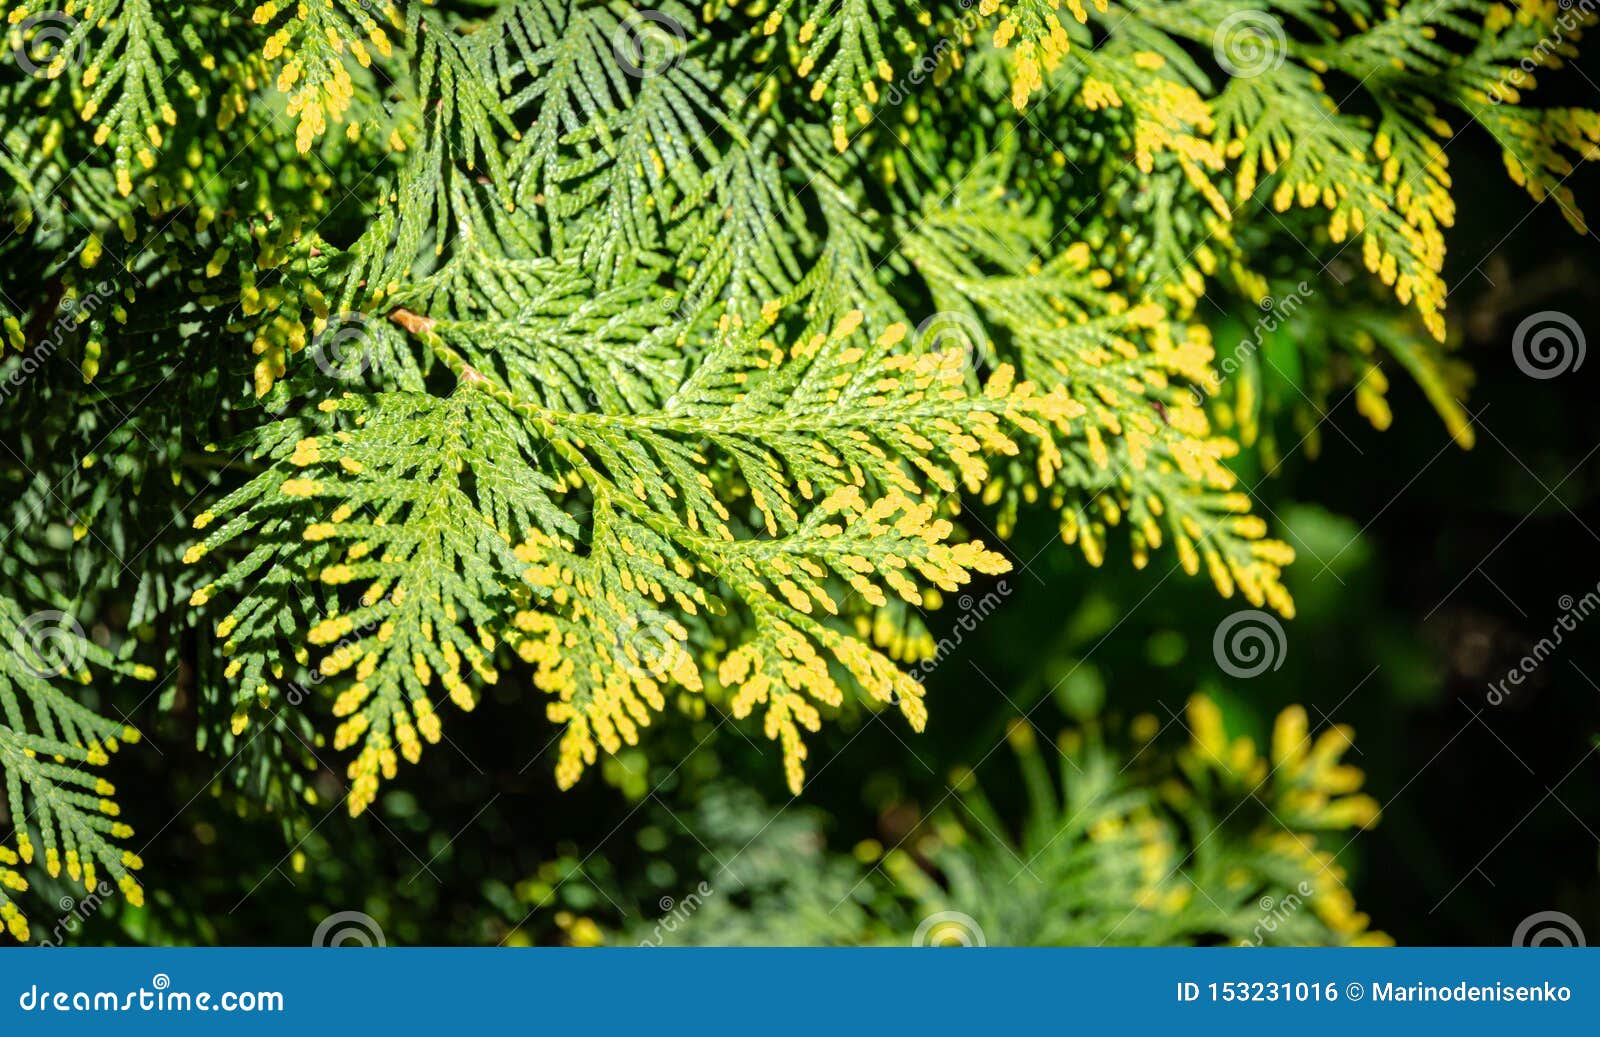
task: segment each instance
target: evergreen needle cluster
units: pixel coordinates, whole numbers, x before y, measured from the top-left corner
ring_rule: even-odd
[[[1444,237],[1454,218],[1446,145],[1468,130],[1494,136],[1512,180],[1584,227],[1565,179],[1600,140],[1600,114],[1534,105],[1532,66],[1559,67],[1591,15],[1547,0],[1335,0],[983,1],[777,0],[641,8],[615,0],[268,1],[255,6],[148,0],[22,0],[5,4],[0,83],[0,489],[0,634],[18,648],[0,655],[0,833],[0,910],[15,935],[28,930],[7,894],[36,854],[91,887],[103,871],[134,891],[134,856],[99,768],[127,732],[103,688],[170,674],[180,661],[199,739],[263,803],[303,802],[309,765],[344,754],[353,814],[498,681],[540,698],[559,735],[558,782],[641,738],[664,711],[718,709],[781,744],[789,788],[801,790],[809,735],[840,710],[893,709],[920,730],[930,707],[906,667],[935,650],[923,616],[964,585],[1010,567],[998,548],[1023,508],[1049,514],[1091,565],[1115,551],[1209,577],[1221,594],[1293,614],[1281,577],[1293,551],[1270,536],[1228,459],[1271,436],[1271,422],[1350,388],[1375,424],[1388,424],[1386,368],[1415,376],[1464,445],[1463,376],[1445,354]],[[1236,376],[1217,362],[1218,313],[1255,311],[1301,282],[1315,289],[1292,315],[1307,388],[1267,392],[1258,355]],[[1322,273],[1341,254],[1366,272],[1342,282]]]

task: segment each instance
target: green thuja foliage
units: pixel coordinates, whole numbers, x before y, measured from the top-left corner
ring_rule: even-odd
[[[907,666],[934,651],[920,614],[976,577],[1009,568],[997,547],[1025,507],[1049,513],[1091,564],[1115,551],[1211,578],[1220,593],[1292,614],[1280,576],[1293,551],[1270,537],[1227,461],[1347,389],[1380,427],[1392,367],[1415,376],[1463,444],[1462,375],[1446,356],[1442,265],[1453,212],[1446,146],[1458,132],[1491,133],[1515,182],[1583,224],[1564,179],[1600,138],[1595,112],[1536,106],[1525,60],[1559,67],[1589,16],[1546,2],[1139,3],[792,1],[640,7],[614,2],[265,3],[7,2],[0,79],[1,488],[0,635],[26,641],[41,610],[96,617],[100,682],[134,663],[158,674],[186,665],[183,708],[233,786],[279,811],[308,801],[307,769],[347,753],[351,812],[443,734],[443,699],[470,711],[491,682],[522,689],[560,730],[556,779],[565,786],[669,712],[714,707],[781,744],[789,788],[801,790],[809,734],[838,711],[892,709],[920,729],[929,709]],[[57,845],[116,874],[115,824],[95,820],[83,790],[122,724],[91,717],[66,673],[3,678],[0,753],[17,856]],[[1259,349],[1217,353],[1237,325]],[[1287,324],[1253,332],[1266,299]],[[1349,279],[1322,273],[1348,252]]]
[[[25,617],[15,601],[0,595],[0,628],[13,634],[0,657],[0,757],[5,785],[3,807],[16,849],[0,845],[0,921],[18,940],[27,941],[30,927],[8,894],[29,888],[15,866],[35,863],[36,854],[52,878],[63,872],[90,892],[98,887],[97,875],[108,874],[135,907],[142,903],[142,890],[131,872],[142,866],[138,855],[115,844],[133,834],[127,824],[115,820],[120,811],[113,799],[114,785],[95,770],[106,765],[121,741],[137,742],[138,732],[124,723],[98,715],[52,681],[59,677],[87,684],[93,679],[88,665],[113,666],[109,654],[89,640],[66,613],[46,610]],[[130,677],[149,679],[155,674],[145,666],[126,667]]]

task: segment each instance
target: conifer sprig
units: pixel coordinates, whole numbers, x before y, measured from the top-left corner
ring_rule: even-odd
[[[1445,352],[1443,254],[1454,211],[1446,149],[1473,121],[1495,137],[1513,181],[1584,226],[1566,177],[1600,142],[1596,112],[1531,106],[1527,56],[1555,69],[1576,47],[1553,1],[1244,6],[1234,0],[883,4],[880,0],[783,0],[760,8],[584,0],[231,6],[136,0],[62,9],[20,0],[4,19],[13,60],[0,73],[0,180],[10,224],[0,243],[7,453],[0,458],[14,529],[0,565],[0,601],[131,599],[126,651],[175,662],[185,628],[214,635],[219,657],[195,664],[201,742],[239,751],[234,779],[294,792],[296,754],[244,736],[250,724],[304,724],[279,701],[289,685],[325,688],[337,747],[351,749],[351,810],[442,733],[438,698],[471,709],[488,682],[536,687],[563,733],[557,776],[565,784],[679,704],[706,697],[741,719],[758,711],[798,791],[809,733],[838,710],[894,708],[920,728],[929,705],[902,665],[933,649],[912,609],[1008,565],[981,524],[1007,536],[1024,508],[1047,509],[1091,565],[1126,547],[1139,567],[1161,553],[1230,594],[1292,614],[1281,574],[1294,552],[1272,537],[1229,465],[1241,446],[1270,445],[1273,422],[1348,385],[1380,428],[1393,365],[1417,379],[1464,445],[1463,377]],[[1217,356],[1216,312],[1248,312],[1299,281],[1316,284],[1310,306],[1286,318],[1306,384],[1270,390],[1257,355],[1236,376]],[[75,716],[57,685],[11,678],[17,705]],[[71,779],[11,754],[4,773],[13,788],[50,789]],[[1335,285],[1321,270],[1348,248],[1371,276]],[[81,720],[86,755],[115,732]],[[77,852],[109,863],[83,833]]]

